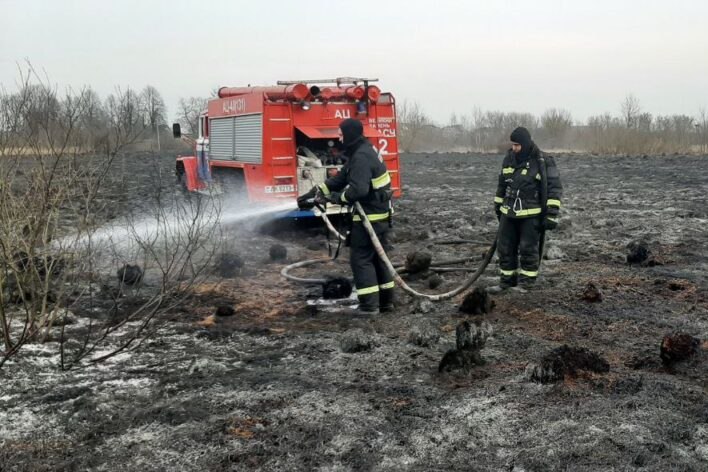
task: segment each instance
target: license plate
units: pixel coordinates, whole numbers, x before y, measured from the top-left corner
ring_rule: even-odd
[[[265,193],[279,193],[294,192],[294,185],[290,184],[291,185],[284,185],[266,186],[265,189]]]

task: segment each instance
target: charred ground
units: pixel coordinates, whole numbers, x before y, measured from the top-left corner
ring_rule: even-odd
[[[0,470],[537,470],[704,470],[708,465],[708,329],[707,174],[695,171],[705,167],[707,157],[611,157],[563,154],[556,158],[566,190],[560,230],[551,234],[540,287],[531,293],[496,296],[491,314],[469,316],[457,310],[462,298],[434,305],[401,296],[397,313],[372,319],[347,316],[305,304],[319,290],[284,282],[278,273],[284,264],[326,254],[326,240],[319,227],[281,224],[265,229],[244,222],[232,225],[227,257],[239,259],[238,270],[222,272],[200,287],[193,303],[172,314],[160,335],[135,352],[123,353],[96,367],[59,373],[55,346],[34,344],[0,373]],[[501,158],[495,155],[405,155],[402,160],[405,187],[395,218],[392,260],[403,262],[410,251],[427,250],[435,262],[472,254],[480,258],[497,230],[491,202]],[[587,349],[609,362],[609,372],[578,372],[544,385],[530,380],[529,368],[563,345]],[[463,320],[486,320],[494,330],[481,353],[486,362],[463,372],[438,373],[438,362],[455,344],[455,327]],[[663,335],[679,331],[703,340],[694,356],[665,366],[659,354]],[[641,242],[651,253],[652,264],[627,264],[628,244]],[[143,200],[151,185],[136,180],[118,208]],[[315,268],[313,276],[347,274],[346,253],[339,263]],[[436,292],[456,286],[465,274],[446,272]],[[272,261],[268,251],[275,242],[287,248],[287,261]],[[412,283],[426,291],[431,277],[418,274]],[[223,305],[234,308],[233,316],[212,316]],[[494,283],[496,267],[490,267],[481,285]],[[440,244],[456,239],[476,240],[480,243]],[[585,296],[590,283],[602,296]],[[162,166],[169,170],[173,157],[164,157]],[[136,156],[133,164],[154,168]]]

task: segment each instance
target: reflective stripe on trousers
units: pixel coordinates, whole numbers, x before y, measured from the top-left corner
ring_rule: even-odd
[[[359,300],[361,305],[368,309],[378,309],[380,292],[388,293],[393,291],[393,276],[389,272],[385,265],[378,255],[363,224],[352,224],[350,251],[350,263]],[[385,222],[372,222],[373,227],[383,247],[388,247],[387,236],[389,225]]]
[[[534,278],[538,276],[539,262],[539,246],[542,223],[540,218],[510,218],[506,216],[502,216],[500,223],[498,246],[499,261],[502,281],[512,282],[517,278]]]

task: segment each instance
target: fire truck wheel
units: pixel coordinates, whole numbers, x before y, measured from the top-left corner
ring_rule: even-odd
[[[177,186],[181,192],[188,192],[187,179],[186,173],[183,172],[177,175]]]

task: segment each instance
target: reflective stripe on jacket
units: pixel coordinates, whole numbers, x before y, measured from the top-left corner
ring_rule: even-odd
[[[494,201],[495,206],[502,214],[512,218],[524,218],[537,216],[542,213],[542,204],[541,199],[542,191],[541,162],[539,157],[543,156],[546,165],[547,183],[547,216],[556,217],[561,207],[562,187],[558,170],[552,157],[544,154],[534,145],[529,158],[523,161],[518,161],[513,151],[509,150],[504,158]]]
[[[381,221],[387,219],[391,210],[391,178],[385,165],[369,141],[364,138],[356,147],[352,149],[352,154],[348,159],[339,174],[328,179],[320,187],[325,194],[335,191],[341,192],[341,202],[351,204],[358,201],[371,221]],[[359,216],[355,215],[352,221],[360,221]]]

